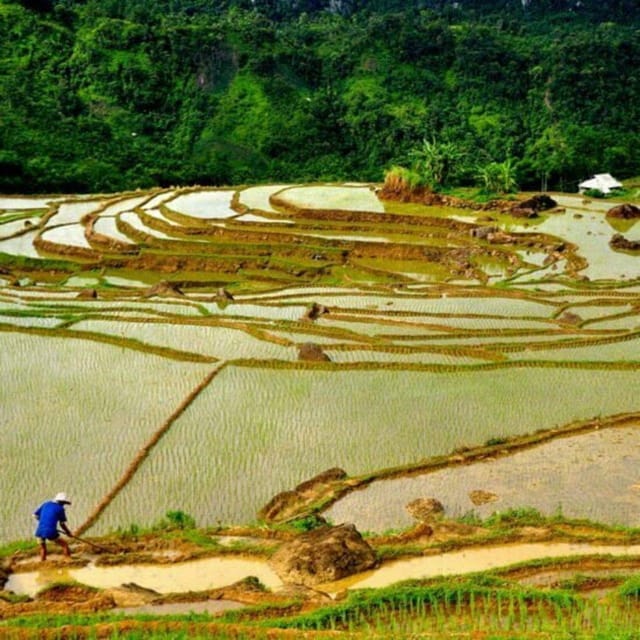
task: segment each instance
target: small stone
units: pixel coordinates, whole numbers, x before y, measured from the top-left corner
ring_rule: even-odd
[[[469,497],[472,503],[477,506],[497,501],[500,498],[494,493],[482,490],[474,490],[469,493]]]
[[[444,507],[441,502],[434,498],[418,498],[407,504],[405,508],[413,518],[420,522],[425,522],[441,516],[444,512]]]

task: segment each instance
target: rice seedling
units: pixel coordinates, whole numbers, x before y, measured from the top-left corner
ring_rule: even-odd
[[[230,328],[210,326],[194,326],[182,325],[178,331],[175,324],[168,319],[161,323],[115,321],[103,320],[84,320],[74,323],[74,329],[113,335],[123,335],[140,341],[146,344],[163,346],[179,351],[208,355],[223,360],[244,357],[277,358],[291,360],[296,356],[292,350],[267,341],[257,339],[241,329],[235,330]]]
[[[527,495],[527,503],[549,516],[553,516],[559,503],[566,515],[614,523],[635,524],[636,489],[630,487],[630,478],[635,477],[635,469],[640,460],[634,455],[629,455],[638,442],[636,431],[632,426],[613,429],[601,429],[568,438],[557,439],[500,459],[473,463],[469,460],[463,465],[435,470],[412,477],[386,479],[371,483],[367,487],[344,496],[325,512],[334,521],[350,520],[362,530],[382,531],[386,528],[411,526],[412,520],[404,507],[417,497],[430,496],[437,498],[445,506],[448,517],[459,517],[473,509],[475,516],[486,518],[496,511],[503,512],[521,505],[523,495]],[[493,492],[499,499],[482,505],[473,505],[469,493],[479,487]],[[600,487],[598,491],[584,491],[584,485]],[[504,451],[505,444],[497,446]]]
[[[79,494],[74,505],[73,520],[78,524],[93,503],[97,503],[149,434],[155,429],[210,366],[177,362],[137,352],[126,351],[126,366],[116,366],[125,356],[124,349],[113,346],[18,333],[1,332],[2,353],[12,364],[13,376],[7,376],[0,392],[4,425],[12,425],[3,435],[3,472],[0,484],[6,499],[1,507],[3,522],[2,541],[22,538],[32,534],[30,521],[11,506],[16,504],[37,506],[39,500],[50,491],[46,478],[53,474],[72,492]],[[50,453],[52,433],[67,462],[62,467]],[[36,463],[43,474],[27,484],[18,481]],[[29,457],[23,455],[25,441],[29,441]],[[159,383],[165,377],[173,382],[167,387]],[[77,483],[82,477],[82,489]]]

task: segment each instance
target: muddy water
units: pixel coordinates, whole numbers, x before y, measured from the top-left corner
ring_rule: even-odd
[[[630,546],[592,546],[585,544],[553,543],[533,543],[531,544],[515,544],[464,550],[428,557],[419,557],[387,564],[376,570],[353,576],[345,580],[319,587],[320,589],[333,593],[346,589],[373,588],[381,588],[403,580],[472,573],[509,565],[539,558],[551,558],[600,554],[623,555],[640,555],[640,545]]]
[[[11,575],[5,589],[18,593],[33,595],[48,584],[66,580],[75,580],[84,584],[100,588],[110,588],[133,582],[140,586],[162,593],[175,593],[211,589],[229,585],[248,576],[257,576],[269,589],[276,589],[283,584],[264,562],[223,558],[208,559],[168,565],[137,565],[102,567],[90,565],[80,569],[51,568],[38,571]],[[335,593],[348,589],[381,588],[403,580],[472,573],[535,559],[602,554],[635,556],[640,554],[640,546],[613,546],[560,543],[532,543],[468,549],[434,556],[420,557],[390,563],[372,571],[361,573],[341,581],[318,586],[318,590]]]
[[[275,573],[262,561],[232,558],[211,558],[202,560],[180,563],[156,565],[127,565],[102,567],[89,564],[84,568],[46,567],[38,571],[12,574],[4,588],[17,593],[33,595],[51,583],[72,580],[98,588],[110,588],[133,582],[142,587],[161,593],[175,593],[213,589],[230,585],[249,576],[255,576],[267,587],[273,589],[279,587],[282,583]]]

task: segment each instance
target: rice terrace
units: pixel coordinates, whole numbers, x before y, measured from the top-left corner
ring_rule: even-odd
[[[2,388],[2,530],[7,588],[36,580],[2,601],[3,637],[23,637],[10,620],[64,603],[64,590],[85,590],[76,602],[108,596],[91,582],[101,565],[143,562],[176,562],[232,553],[264,563],[293,534],[323,523],[350,523],[363,534],[391,576],[377,581],[357,573],[341,586],[339,574],[316,593],[337,594],[371,585],[376,589],[336,603],[271,590],[282,581],[274,574],[247,569],[262,588],[229,587],[222,569],[213,570],[218,581],[175,591],[200,591],[199,601],[219,599],[268,604],[263,626],[250,626],[258,614],[226,612],[218,623],[203,612],[201,637],[261,637],[267,627],[312,629],[316,637],[341,630],[350,637],[374,637],[392,628],[400,634],[493,631],[561,634],[600,628],[593,618],[609,606],[620,629],[635,629],[640,615],[628,577],[640,563],[640,524],[639,420],[640,316],[639,223],[606,214],[617,202],[557,193],[549,206],[537,208],[542,195],[470,206],[448,197],[407,198],[391,184],[332,183],[151,190],[102,195],[0,198],[0,336],[5,375]],[[51,578],[34,575],[34,543],[13,543],[33,535],[25,511],[49,493],[51,477],[74,496],[71,518],[82,554]],[[493,570],[480,579],[436,577],[472,571],[470,557],[448,568],[445,556],[429,571],[391,562],[493,545]],[[580,594],[586,584],[619,595],[604,605]],[[71,637],[101,637],[94,627],[77,622]],[[104,623],[113,638],[127,630],[118,616]],[[92,553],[93,573],[73,575]],[[141,564],[131,580],[149,589]],[[34,598],[41,579],[56,583]],[[511,545],[531,542],[544,546],[529,551]],[[155,606],[172,599],[157,589]],[[408,578],[415,581],[394,589],[385,585]],[[174,633],[186,633],[178,616]]]

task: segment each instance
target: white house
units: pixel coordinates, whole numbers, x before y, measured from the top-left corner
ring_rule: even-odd
[[[590,189],[594,189],[598,190],[604,194],[608,194],[612,189],[622,188],[623,185],[609,174],[595,174],[593,178],[582,182],[578,185],[580,193]]]

